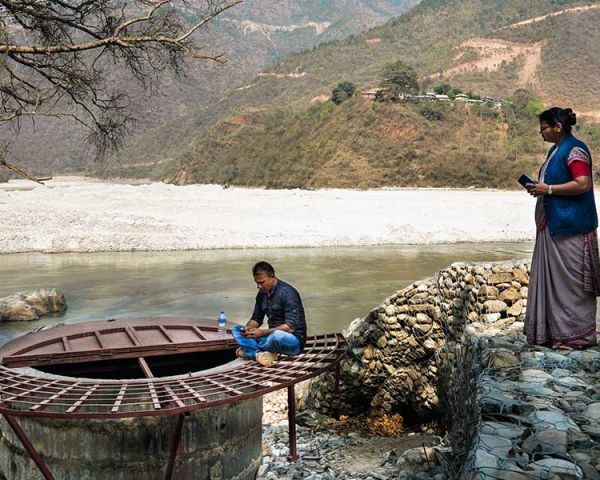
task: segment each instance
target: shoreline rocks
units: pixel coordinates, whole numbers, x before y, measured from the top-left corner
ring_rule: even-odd
[[[11,321],[30,321],[39,319],[40,316],[50,313],[61,313],[67,309],[67,305],[64,293],[55,289],[39,289],[34,291],[24,292],[20,292],[14,295],[0,299],[0,322]]]

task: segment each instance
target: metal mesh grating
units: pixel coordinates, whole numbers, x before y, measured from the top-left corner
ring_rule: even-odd
[[[230,369],[205,374],[201,372],[164,378],[121,380],[101,380],[60,377],[24,369],[12,369],[0,365],[0,413],[13,416],[28,416],[58,418],[120,418],[144,416],[174,415],[259,396],[297,383],[315,376],[338,365],[345,353],[346,344],[341,334],[326,334],[308,338],[304,351],[296,357],[283,357],[270,368],[262,367],[255,362],[243,362]]]

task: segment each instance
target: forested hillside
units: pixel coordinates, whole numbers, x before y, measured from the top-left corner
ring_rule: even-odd
[[[227,182],[248,185],[286,186],[467,185],[512,187],[512,172],[532,171],[546,148],[538,138],[534,115],[515,117],[503,110],[486,119],[452,108],[433,123],[420,113],[420,106],[380,104],[357,98],[336,109],[333,104],[313,105],[328,97],[337,83],[348,80],[362,90],[377,86],[385,64],[401,59],[417,71],[421,88],[426,91],[444,82],[478,94],[507,99],[523,88],[546,105],[572,106],[580,115],[580,133],[595,142],[594,123],[600,120],[600,98],[597,94],[600,60],[595,54],[600,46],[600,4],[590,5],[583,2],[550,0],[528,2],[521,0],[426,0],[408,12],[382,26],[354,36],[287,57],[260,76],[213,102],[209,107],[196,109],[182,122],[165,125],[137,145],[144,158],[163,160],[152,172],[176,182]],[[461,164],[470,164],[466,178],[456,166]],[[126,174],[139,175],[141,170],[131,167]],[[161,147],[169,139],[168,153]]]

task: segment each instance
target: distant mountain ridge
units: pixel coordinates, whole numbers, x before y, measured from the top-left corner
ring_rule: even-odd
[[[191,61],[189,70],[179,79],[169,75],[164,78],[163,86],[149,98],[130,79],[117,72],[106,72],[119,84],[127,83],[132,92],[132,111],[138,120],[131,137],[133,141],[139,133],[173,121],[187,114],[196,105],[219,96],[238,85],[245,78],[256,75],[262,68],[292,52],[312,47],[320,43],[342,38],[383,22],[416,4],[418,0],[246,0],[215,19],[201,34],[210,53],[223,53],[227,63],[223,65]],[[83,142],[84,133],[72,122],[50,120],[31,126],[25,123],[18,140],[11,130],[0,131],[0,141],[10,141],[17,156],[30,171],[43,175],[86,171],[92,161],[91,151]],[[178,2],[190,18],[200,6],[196,1]],[[140,151],[131,145],[122,155],[126,159],[129,151]],[[145,162],[150,161],[142,150],[139,157]],[[148,138],[152,139],[153,133],[149,132]]]

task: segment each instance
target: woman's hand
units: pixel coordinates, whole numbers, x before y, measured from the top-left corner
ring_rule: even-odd
[[[549,189],[549,185],[543,182],[539,182],[535,184],[526,188],[529,194],[535,197],[537,197],[548,194]]]
[[[592,182],[590,176],[581,176],[563,184],[552,185],[552,195],[571,196],[579,195],[588,191],[592,186]],[[549,189],[549,185],[543,182],[539,182],[527,188],[528,193],[535,197],[548,194]]]

